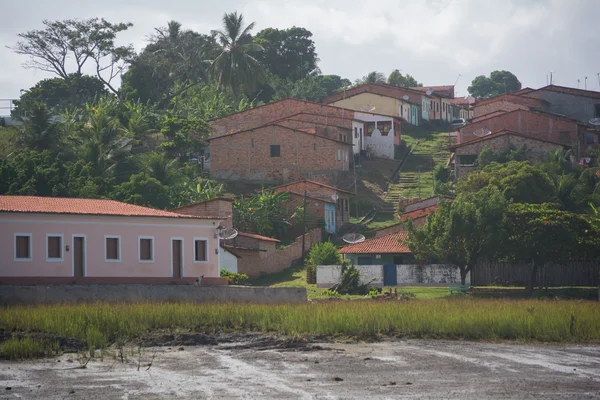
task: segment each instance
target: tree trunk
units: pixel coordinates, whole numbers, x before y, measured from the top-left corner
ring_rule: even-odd
[[[528,292],[532,293],[534,289],[536,282],[537,273],[538,267],[534,259],[532,262],[532,266],[530,278],[527,288],[526,288]]]

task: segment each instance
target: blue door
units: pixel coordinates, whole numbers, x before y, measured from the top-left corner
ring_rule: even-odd
[[[397,276],[396,265],[394,264],[386,264],[383,266],[384,278],[384,286],[397,286]]]
[[[327,233],[331,233],[332,234],[336,232],[336,220],[335,216],[336,208],[335,204],[325,204],[325,229]]]

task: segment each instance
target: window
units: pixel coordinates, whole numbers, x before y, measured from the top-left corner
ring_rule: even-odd
[[[271,145],[270,148],[270,157],[280,157],[280,145]]]
[[[32,261],[32,235],[29,233],[15,233],[15,246],[14,261]]]
[[[595,115],[596,117],[600,117],[600,104],[596,104],[594,105],[595,111]]]
[[[138,236],[138,252],[139,262],[154,262],[154,237]]]
[[[195,263],[199,263],[208,262],[207,241],[207,239],[201,238],[194,238],[194,261]]]
[[[590,132],[586,132],[586,144],[594,144],[594,133]]]
[[[380,121],[382,122],[377,122],[377,128],[380,132],[382,136],[387,136],[392,128],[392,122],[390,121]]]
[[[64,261],[62,247],[63,249],[63,235],[57,234],[46,234],[46,261],[51,262]]]
[[[439,103],[436,103],[436,111],[440,112],[439,111]]]
[[[363,134],[363,128],[359,128],[360,134],[361,138]]]
[[[357,138],[358,138],[358,128],[354,127],[354,137]]]
[[[337,152],[337,160],[340,161],[341,161],[341,150],[338,149]]]
[[[375,129],[375,122],[368,122],[367,124],[366,122],[365,135],[370,137]]]
[[[120,262],[121,260],[120,236],[105,236],[105,262]]]
[[[471,166],[475,164],[477,157],[477,155],[462,155],[458,157],[459,161],[459,165],[464,166]]]

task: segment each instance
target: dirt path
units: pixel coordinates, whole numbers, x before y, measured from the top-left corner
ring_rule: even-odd
[[[85,369],[77,368],[80,364],[72,354],[41,361],[0,363],[0,399],[135,399],[213,398],[218,399],[386,399],[390,398],[447,399],[577,399],[600,398],[600,346],[573,346],[491,344],[464,342],[407,340],[366,344],[327,344],[289,349],[249,346],[247,342],[185,347],[157,347],[143,348],[139,371],[138,366],[139,357],[128,352],[126,363],[116,362],[112,356],[90,361]]]

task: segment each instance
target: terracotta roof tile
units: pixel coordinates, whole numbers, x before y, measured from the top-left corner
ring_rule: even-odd
[[[438,205],[436,204],[437,205],[430,206],[423,208],[404,213],[399,216],[400,221],[402,222],[406,222],[410,220],[413,220],[418,218],[425,217],[432,214],[438,209]]]
[[[506,135],[511,135],[518,136],[535,141],[548,143],[557,145],[561,146],[565,148],[570,148],[571,146],[564,144],[544,139],[539,138],[528,134],[525,134],[505,129],[503,129],[482,137],[481,137],[468,141],[448,146],[451,151],[461,147],[467,146],[472,144]]]
[[[345,190],[344,190],[312,180],[304,179],[305,180],[301,180],[288,183],[277,186],[272,187],[272,189],[274,189],[292,186],[303,183],[309,183],[313,184],[340,192],[346,193],[351,195],[355,194],[349,191]]]
[[[353,244],[343,247],[340,251],[341,254],[368,254],[401,253],[412,253],[405,243],[408,237],[408,232],[399,232],[388,235],[382,236],[378,238],[370,239],[360,243]]]
[[[21,196],[4,195],[0,197],[0,212],[40,213],[59,214],[93,215],[114,216],[157,217],[210,219],[219,219],[218,217],[206,216],[192,216],[130,204],[108,199],[59,198],[55,197]]]
[[[259,235],[248,233],[242,232],[238,232],[239,237],[240,236],[257,239],[258,240],[276,242],[281,242],[277,239],[273,238]]]

